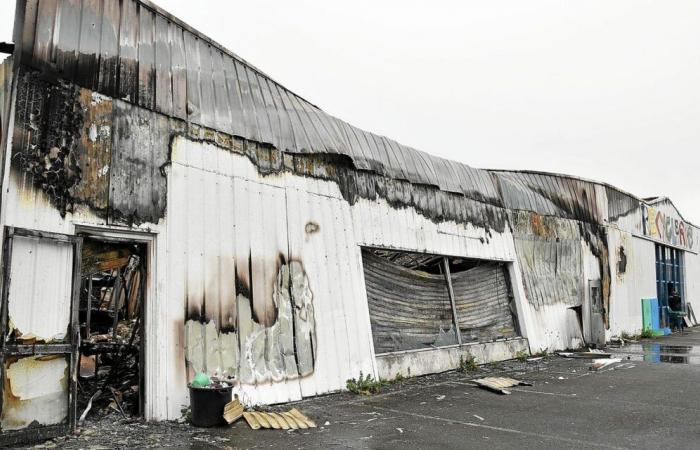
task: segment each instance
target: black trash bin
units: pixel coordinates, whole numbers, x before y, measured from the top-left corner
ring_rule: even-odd
[[[224,408],[226,404],[232,401],[232,384],[223,382],[221,387],[194,387],[188,383],[190,397],[191,417],[192,422],[195,426],[204,427],[209,427],[219,425],[225,422],[223,416]]]

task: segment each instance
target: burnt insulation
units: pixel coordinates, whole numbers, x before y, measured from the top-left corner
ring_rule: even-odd
[[[83,122],[83,114],[79,99],[79,90],[74,86],[64,82],[50,82],[44,79],[36,72],[22,72],[17,90],[15,137],[13,141],[12,159],[11,168],[24,176],[36,187],[43,191],[62,216],[73,210],[74,201],[70,191],[81,180],[81,171],[77,163],[75,154]]]

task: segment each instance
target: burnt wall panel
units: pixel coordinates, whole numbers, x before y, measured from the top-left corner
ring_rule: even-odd
[[[523,277],[523,283],[529,302],[536,307],[558,303],[573,306],[582,304],[584,294],[583,287],[583,246],[587,244],[597,258],[605,242],[595,236],[594,230],[582,226],[576,221],[523,212],[513,212],[509,215],[514,238],[516,252]],[[607,263],[607,259],[601,263],[603,268]]]
[[[109,178],[112,150],[112,99],[85,89],[80,89],[80,105],[83,111],[83,122],[77,147],[76,160],[81,176],[80,181],[70,190],[74,201],[89,206],[102,217],[106,219],[109,191]]]
[[[431,274],[417,270],[408,269],[376,255],[367,250],[363,250],[362,255],[372,331],[375,353],[382,353],[452,345],[457,344],[451,309],[451,305],[444,276]]]
[[[11,169],[19,173],[24,183],[41,190],[62,215],[73,210],[74,202],[71,192],[72,188],[80,181],[81,171],[78,165],[78,145],[83,124],[83,112],[80,102],[79,88],[65,83],[56,84],[45,81],[37,73],[21,71],[19,75],[15,113],[15,124],[13,133]]]
[[[147,222],[156,223],[165,215],[166,179],[160,168],[167,162],[169,151],[169,141],[171,122],[165,117],[144,109],[117,100],[114,104],[114,117],[112,163],[110,168],[109,219],[111,223],[133,224]]]

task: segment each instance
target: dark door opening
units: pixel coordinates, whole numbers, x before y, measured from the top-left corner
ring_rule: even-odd
[[[143,415],[144,361],[144,306],[145,298],[147,245],[140,243],[121,241],[108,241],[85,237],[83,243],[79,311],[78,315],[81,338],[79,350],[78,411],[81,420],[88,416],[103,416],[111,414],[134,417]]]

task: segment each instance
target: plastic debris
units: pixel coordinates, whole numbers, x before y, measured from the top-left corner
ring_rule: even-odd
[[[198,387],[196,388],[206,387],[210,385],[211,381],[208,375],[202,372],[198,372],[193,378],[191,383],[192,387]]]

